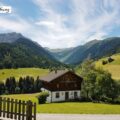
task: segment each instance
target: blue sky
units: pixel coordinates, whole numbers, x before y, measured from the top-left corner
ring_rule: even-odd
[[[0,6],[4,5],[13,7],[12,8],[12,13],[10,14],[0,14],[0,33],[14,32],[18,32],[29,38],[45,47],[54,48],[61,48],[72,47],[84,44],[89,41],[95,39],[101,40],[102,39],[109,37],[120,36],[120,0],[0,0]]]

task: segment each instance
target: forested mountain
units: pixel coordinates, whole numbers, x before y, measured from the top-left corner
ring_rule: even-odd
[[[61,62],[65,62],[64,61],[69,55],[70,57],[70,52],[71,54],[73,49],[71,46],[71,48],[57,49],[52,49],[46,48],[50,53],[51,54],[58,60]]]
[[[63,65],[55,59],[48,51],[43,48],[38,44],[35,42],[34,42],[18,33],[9,33],[7,34],[0,34],[0,68],[10,68],[27,67],[37,67],[46,68],[54,66],[58,66]]]
[[[63,55],[60,59],[62,59],[63,62],[69,64],[78,64],[82,62],[84,60],[89,57],[90,58],[94,59],[98,59],[102,57],[109,56],[113,55],[111,54],[119,53],[120,51],[120,37],[110,37],[112,38],[108,38],[103,40],[93,40],[89,42],[84,45],[79,46],[74,48],[71,48],[73,49],[69,51],[68,50],[66,54],[62,54],[66,51],[63,50],[62,52],[58,52],[54,53],[53,51],[53,55],[56,56],[55,54],[59,54],[59,53]]]
[[[115,37],[109,38],[102,40],[93,40],[89,42],[84,45],[78,46],[79,47],[60,49],[54,49],[44,48],[35,42],[23,36],[22,34],[13,32],[15,33],[12,33],[0,34],[0,68],[8,68],[27,67],[38,67],[47,68],[53,66],[55,67],[58,66],[64,65],[58,61],[69,64],[78,64],[80,63],[87,58],[98,59],[107,56],[111,56],[112,54],[119,53],[120,51],[120,39],[119,37]]]

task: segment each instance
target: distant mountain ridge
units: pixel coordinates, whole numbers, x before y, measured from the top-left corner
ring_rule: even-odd
[[[120,37],[110,37],[112,38],[108,38],[103,40],[93,40],[83,45],[78,46],[71,49],[66,52],[66,50],[64,50],[60,52],[52,52],[53,55],[56,56],[56,55],[60,57],[56,57],[59,60],[67,64],[78,64],[80,63],[88,57],[92,59],[98,59],[106,56],[110,56],[116,53],[119,53],[120,51]]]
[[[10,33],[0,34],[0,68],[4,68],[19,67],[37,67],[48,68],[52,66],[59,66],[64,65],[60,62],[62,62],[66,64],[79,64],[87,58],[96,59],[97,59],[115,54],[120,52],[120,37],[113,37],[102,40],[93,40],[83,45],[82,45],[75,47],[60,49],[54,49],[44,48],[36,42],[33,41],[23,36],[22,34],[13,32],[14,33]]]
[[[73,48],[71,47],[72,48],[68,48],[58,49],[52,49],[46,48],[50,53],[51,54],[58,60],[61,62],[64,62],[65,57],[69,57],[68,56],[72,51]]]
[[[14,32],[10,33],[1,33],[0,36],[0,43],[10,43],[14,42],[18,39],[21,38],[25,38],[22,34]]]
[[[56,66],[63,65],[55,59],[50,53],[41,46],[35,42],[23,36],[22,34],[18,33],[10,33],[6,34],[0,34],[0,68],[9,68],[26,67],[35,67],[48,68],[52,66]]]

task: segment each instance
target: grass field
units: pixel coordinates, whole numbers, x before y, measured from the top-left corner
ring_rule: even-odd
[[[117,55],[113,55],[112,57],[114,60],[114,61],[105,65],[102,65],[102,60],[107,60],[107,58],[103,58],[96,62],[96,66],[98,67],[102,67],[103,69],[107,70],[111,73],[113,78],[117,80],[120,80],[120,54],[115,54]]]
[[[48,74],[49,70],[48,69],[32,68],[20,68],[16,69],[0,69],[0,81],[3,81],[7,78],[13,76],[17,79],[22,76],[23,77],[28,76],[26,75],[33,76],[35,78],[38,76],[43,76],[47,74]],[[101,67],[106,70],[107,70],[111,73],[113,78],[117,80],[120,80],[120,54],[115,54],[117,55],[113,55],[112,57],[114,60],[113,62],[105,65],[102,65],[102,60],[106,60],[108,58],[99,59],[101,60],[96,61],[96,67]],[[77,73],[80,73],[80,69],[78,68],[76,69]]]
[[[0,72],[0,81],[4,81],[6,78],[13,76],[17,79],[20,77],[23,77],[28,76],[26,75],[33,76],[35,78],[38,76],[43,76],[47,74],[48,74],[49,70],[47,69],[33,68],[19,68],[17,69],[1,69]]]
[[[13,95],[7,95],[2,97],[4,97],[15,98],[13,99],[29,100],[27,99],[34,101],[32,102],[37,102],[37,113],[62,113],[71,114],[69,113],[74,114],[120,114],[120,105],[103,104],[98,103],[78,102],[71,102],[55,103],[50,103],[39,105],[38,104],[37,98],[36,97],[39,93],[35,94],[29,94]]]
[[[113,55],[112,57],[114,60],[114,61],[105,65],[102,65],[102,61],[104,60],[108,60],[107,59],[106,57],[98,60],[99,61],[95,61],[95,64],[97,68],[104,68],[102,69],[106,70],[112,74],[112,78],[114,78],[116,80],[120,80],[120,54],[115,54],[117,55]],[[81,69],[78,67],[77,66],[76,71],[79,75],[81,73]]]

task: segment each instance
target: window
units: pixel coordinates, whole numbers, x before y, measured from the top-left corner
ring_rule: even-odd
[[[56,98],[59,98],[59,93],[56,93]]]

